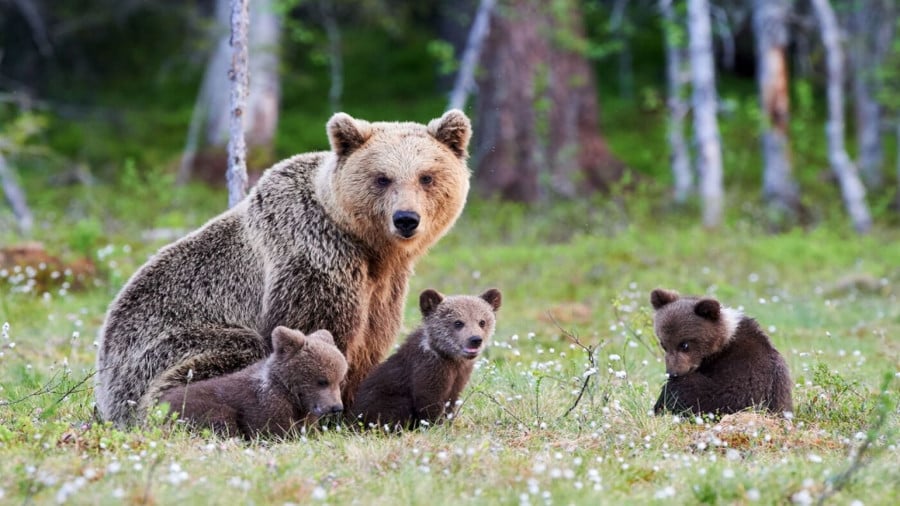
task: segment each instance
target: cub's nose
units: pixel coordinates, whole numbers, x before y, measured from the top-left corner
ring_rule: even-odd
[[[468,339],[468,346],[471,348],[476,348],[480,347],[483,342],[483,338],[477,336],[473,336]]]
[[[328,411],[331,414],[337,414],[342,412],[343,408],[342,404],[335,404],[330,407]]]
[[[393,223],[402,236],[408,238],[414,234],[420,222],[420,217],[418,213],[410,211],[398,211],[393,214]]]

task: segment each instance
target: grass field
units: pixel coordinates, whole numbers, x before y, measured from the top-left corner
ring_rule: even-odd
[[[203,223],[225,199],[221,193],[201,189],[136,196],[153,212],[134,219],[116,209],[116,195],[100,188],[90,197],[69,195],[70,206],[89,206],[97,212],[95,221],[69,218],[81,213],[46,214],[36,237],[68,263],[87,255],[97,268],[83,281],[7,269],[0,278],[0,356],[0,503],[145,504],[619,504],[623,503],[730,504],[813,503],[829,493],[828,504],[895,504],[900,495],[897,440],[900,375],[900,230],[881,228],[864,237],[853,235],[840,216],[809,229],[767,235],[752,205],[734,208],[723,231],[709,232],[695,225],[696,214],[665,208],[652,190],[624,201],[605,198],[527,210],[519,206],[474,200],[452,232],[418,265],[405,317],[406,331],[419,323],[414,301],[421,290],[432,286],[445,293],[479,293],[489,286],[501,287],[505,296],[493,342],[472,378],[459,415],[453,423],[400,434],[357,433],[335,425],[293,441],[246,443],[190,433],[161,418],[144,428],[125,432],[92,421],[92,387],[97,333],[109,302],[130,274],[165,240],[140,237],[149,229],[186,231]],[[784,355],[793,374],[795,411],[791,421],[747,413],[718,422],[650,414],[664,377],[664,365],[650,325],[649,291],[659,286],[712,295],[758,319]],[[4,244],[18,239],[5,232]],[[848,481],[838,477],[852,468]]]

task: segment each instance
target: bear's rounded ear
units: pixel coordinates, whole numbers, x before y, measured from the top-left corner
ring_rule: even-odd
[[[451,109],[443,114],[440,118],[434,119],[429,122],[427,126],[428,132],[437,140],[448,147],[458,158],[463,160],[467,158],[467,148],[471,135],[471,124],[469,118],[461,111],[457,109]]]
[[[332,346],[336,346],[336,344],[333,335],[329,331],[324,329],[321,329],[307,336],[307,339],[316,339]]]
[[[694,306],[694,313],[701,317],[713,321],[719,320],[721,307],[719,302],[717,300],[708,298],[703,298]]]
[[[500,307],[502,302],[502,296],[501,291],[495,288],[491,288],[479,296],[489,304],[495,313]]]
[[[302,347],[305,343],[306,336],[301,331],[293,330],[283,326],[279,326],[274,329],[272,333],[272,337],[273,351],[276,353],[282,353],[293,347]]]
[[[427,289],[420,294],[420,309],[423,316],[429,316],[444,299],[443,295],[435,290],[431,289]]]
[[[675,291],[658,288],[651,292],[650,299],[653,308],[657,310],[666,305],[678,299],[680,295]]]
[[[327,123],[327,131],[331,147],[334,153],[340,158],[346,157],[365,143],[371,135],[371,128],[368,122],[354,119],[349,115],[342,112],[334,114]]]

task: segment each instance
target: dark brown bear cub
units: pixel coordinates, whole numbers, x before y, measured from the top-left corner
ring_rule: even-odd
[[[284,436],[297,427],[314,422],[322,415],[342,412],[341,387],[349,366],[328,331],[320,330],[306,336],[301,332],[278,326],[272,333],[274,351],[269,357],[233,373],[170,389],[164,392],[158,402],[165,402],[184,419],[198,426],[206,426],[225,436],[241,436],[251,439],[261,434]]]
[[[676,292],[656,288],[651,294],[651,303],[654,309],[654,328],[664,352],[668,379],[654,408],[656,414],[662,411],[728,414],[751,408],[761,408],[778,414],[792,411],[791,381],[787,364],[755,320],[734,309],[722,307],[717,300],[706,297],[682,297]]]
[[[478,296],[444,296],[431,288],[420,294],[420,307],[423,317],[423,324],[411,334],[395,354],[375,369],[362,383],[352,408],[352,416],[368,427],[381,426],[411,428],[422,422],[435,423],[456,413],[456,403],[472,372],[475,359],[485,347],[495,329],[495,314],[501,304],[501,292],[493,288]]]

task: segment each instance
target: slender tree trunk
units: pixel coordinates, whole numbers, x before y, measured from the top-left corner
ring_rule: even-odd
[[[485,40],[490,30],[490,18],[495,6],[495,0],[481,0],[477,13],[471,27],[453,88],[450,95],[448,109],[463,109],[467,101],[469,95],[473,90],[475,86],[474,76],[476,67],[480,57]]]
[[[534,0],[509,0],[494,12],[482,62],[486,73],[480,78],[476,121],[479,125],[475,146],[476,174],[480,188],[507,199],[533,202],[552,194],[570,196],[579,191],[589,192],[606,187],[621,176],[625,167],[611,155],[599,133],[596,86],[592,70],[584,56],[577,49],[584,34],[577,3],[571,0],[556,5],[551,13],[545,3]],[[554,33],[567,33],[566,41],[560,41]]]
[[[769,204],[790,217],[794,217],[799,208],[798,190],[791,173],[788,130],[789,122],[789,89],[786,50],[788,42],[787,20],[789,4],[786,0],[757,0],[754,13],[754,26],[757,43],[758,75],[761,108],[763,112],[763,130],[762,141],[764,164],[763,187],[763,197]]]
[[[275,11],[276,0],[250,0],[247,5],[252,5],[252,14],[249,20],[247,47],[249,62],[249,85],[244,120],[244,129],[247,144],[251,151],[268,162],[274,151],[274,143],[279,117],[280,89],[279,66],[279,53],[281,22]]]
[[[619,92],[621,97],[629,100],[633,98],[633,91],[634,85],[633,74],[632,55],[628,37],[629,28],[627,24],[626,13],[629,0],[614,0],[613,7],[609,22],[610,30],[620,45],[618,53],[618,70]]]
[[[846,152],[844,145],[844,122],[843,115],[844,101],[842,85],[844,79],[843,60],[843,52],[841,48],[840,31],[834,12],[828,0],[810,0],[819,21],[826,60],[828,116],[826,131],[828,142],[829,158],[832,169],[839,181],[845,206],[856,230],[861,233],[868,231],[871,226],[871,219],[865,199],[865,190],[858,176],[856,167]]]
[[[698,156],[698,171],[700,175],[700,192],[703,203],[703,225],[713,229],[721,224],[724,198],[721,148],[716,114],[718,101],[716,92],[709,5],[707,0],[688,0],[688,20],[693,90],[693,107],[694,125]]]
[[[329,103],[332,112],[337,112],[341,110],[341,102],[343,91],[343,62],[342,39],[341,31],[337,21],[332,0],[319,0],[317,4],[319,16],[325,31],[328,43],[328,57],[330,77],[329,96]]]
[[[29,234],[33,225],[33,217],[26,201],[25,194],[17,183],[15,175],[13,171],[7,164],[5,159],[0,152],[0,184],[16,218],[18,227],[23,234]]]
[[[198,150],[200,154],[196,166],[208,166],[215,171],[214,180],[219,181],[227,166],[223,149],[230,137],[230,89],[228,85],[231,62],[230,32],[231,12],[230,0],[216,0],[215,14],[216,28],[212,38],[216,41],[208,62],[192,116],[185,147],[180,164],[177,182],[182,184],[188,181],[192,175]],[[274,11],[273,0],[251,0],[254,16],[250,19],[248,50],[252,54],[250,74],[254,78],[249,82],[248,102],[244,111],[244,129],[251,152],[257,154],[256,160],[261,164],[267,163],[271,157],[278,119],[280,97],[279,62],[278,48],[280,41],[281,24]]]
[[[232,0],[231,27],[232,66],[229,75],[231,82],[231,108],[230,139],[228,145],[228,162],[227,181],[229,198],[228,202],[229,208],[233,207],[245,197],[247,189],[246,150],[244,135],[244,123],[243,119],[246,105],[248,82],[248,46],[247,35],[249,20],[249,0]]]
[[[686,82],[684,64],[683,31],[674,11],[671,0],[659,0],[659,6],[664,19],[663,23],[666,60],[668,121],[668,139],[670,150],[670,160],[674,178],[674,198],[677,203],[683,204],[693,190],[693,176],[690,163],[690,156],[684,133],[684,121],[688,111],[688,107],[683,97]]]
[[[882,107],[878,100],[882,80],[879,74],[891,44],[896,17],[893,4],[879,0],[856,0],[853,4],[850,26],[852,33],[852,42],[850,46],[852,57],[848,59],[851,66],[851,74],[856,125],[859,170],[864,181],[871,188],[878,188],[883,183],[882,168],[884,157],[881,133]]]

